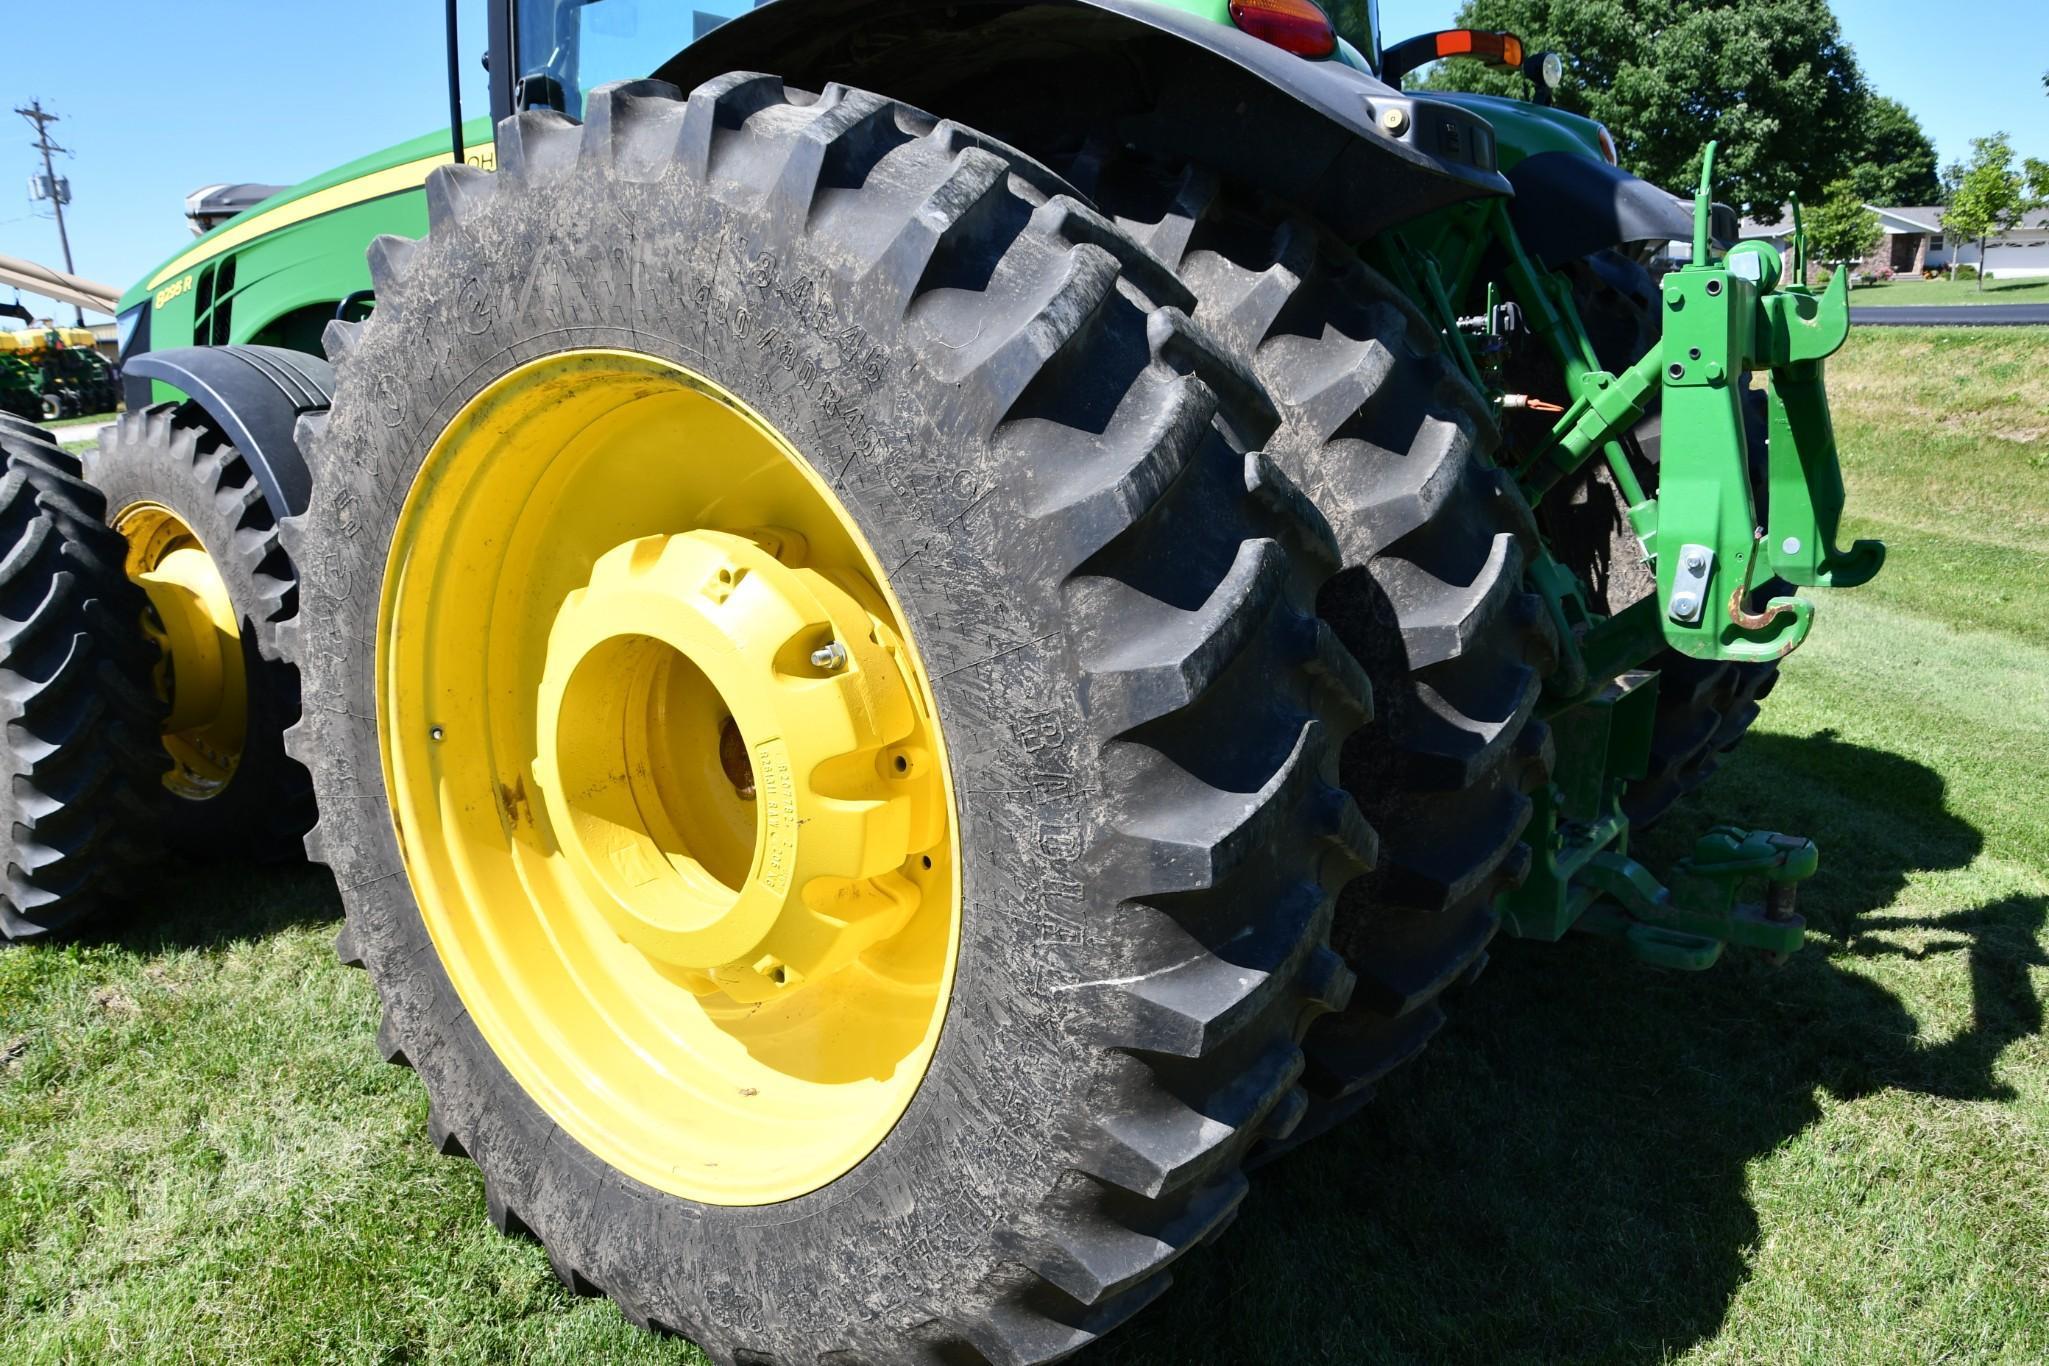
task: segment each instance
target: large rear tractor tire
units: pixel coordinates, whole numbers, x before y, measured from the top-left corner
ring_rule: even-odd
[[[161,708],[150,686],[157,655],[142,631],[145,599],[122,573],[122,542],[103,525],[100,496],[81,478],[78,462],[45,436],[0,420],[0,687],[5,744],[0,747],[0,818],[7,833],[4,895],[0,895],[0,941],[21,941],[74,928],[107,907],[140,894],[160,855],[152,796],[164,764],[156,737]]]
[[[314,816],[310,777],[283,749],[283,732],[298,716],[298,672],[282,655],[277,631],[297,610],[296,574],[280,543],[274,516],[245,458],[192,407],[166,403],[122,416],[87,457],[87,472],[106,500],[109,524],[126,543],[125,569],[150,600],[149,628],[163,651],[155,683],[168,708],[162,742],[171,763],[159,787],[163,828],[173,846],[202,855],[278,860],[298,857]]]
[[[1659,694],[1647,775],[1629,784],[1623,800],[1624,811],[1639,828],[1654,824],[1682,797],[1704,785],[1747,733],[1779,677],[1779,664],[1700,661],[1665,648],[1644,666],[1659,673]],[[1613,615],[1656,590],[1656,582],[1626,516],[1626,505],[1605,463],[1595,459],[1580,478],[1562,487],[1542,509],[1557,555],[1593,589],[1597,608]],[[1616,374],[1634,364],[1659,341],[1659,289],[1645,266],[1611,249],[1570,266],[1576,305],[1603,367]],[[1646,493],[1656,492],[1661,424],[1656,410],[1646,414],[1624,443]],[[1762,490],[1768,428],[1762,391],[1747,393],[1746,425],[1755,487]]]
[[[308,847],[335,869],[348,914],[340,951],[367,967],[383,1000],[382,1048],[423,1078],[434,1140],[480,1164],[494,1222],[538,1236],[566,1284],[697,1340],[718,1362],[1045,1361],[1084,1346],[1158,1294],[1176,1257],[1225,1227],[1246,1190],[1245,1154],[1301,1120],[1302,1031],[1348,999],[1353,979],[1328,942],[1334,893],[1371,859],[1371,833],[1337,783],[1339,743],[1367,719],[1365,676],[1313,610],[1337,557],[1328,527],[1260,450],[1277,421],[1257,382],[1204,345],[1182,284],[1041,166],[954,123],[848,88],[806,95],[765,76],[727,75],[688,96],[653,81],[595,91],[582,126],[539,112],[501,125],[495,175],[446,167],[428,179],[429,237],[373,245],[374,316],[330,329],[336,405],[302,429],[318,471],[310,512],[287,530],[303,573],[306,717],[290,741],[314,770],[322,817]]]
[[[1419,1051],[1444,1020],[1439,1001],[1449,986],[1479,971],[1498,924],[1494,901],[1526,873],[1531,854],[1519,840],[1532,808],[1527,794],[1548,777],[1547,728],[1529,718],[1556,646],[1538,600],[1524,589],[1521,572],[1536,529],[1518,489],[1487,457],[1499,436],[1480,399],[1452,366],[1420,313],[1351,249],[1294,212],[1233,190],[1201,167],[1153,163],[1137,153],[1093,147],[1070,172],[1103,209],[1176,271],[1198,300],[1195,319],[1222,350],[1258,377],[1282,419],[1265,450],[1311,497],[1337,534],[1343,567],[1320,591],[1319,610],[1369,672],[1380,725],[1357,731],[1343,752],[1342,780],[1380,836],[1380,863],[1341,894],[1333,938],[1360,979],[1350,1009],[1319,1021],[1308,1041],[1315,1109],[1298,1134],[1306,1138],[1358,1107],[1381,1076]]]

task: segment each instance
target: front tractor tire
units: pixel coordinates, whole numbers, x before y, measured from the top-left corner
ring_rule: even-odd
[[[110,906],[141,895],[161,856],[152,798],[164,763],[155,737],[161,712],[150,683],[157,656],[142,631],[145,599],[123,574],[123,543],[102,524],[102,499],[82,477],[77,461],[40,432],[9,419],[0,421],[0,690],[5,742],[0,745],[0,818],[7,837],[4,887],[0,887],[0,942],[22,941],[73,929]]]
[[[296,573],[280,542],[276,520],[245,457],[191,406],[166,403],[123,415],[86,457],[88,475],[106,499],[108,523],[124,539],[126,572],[149,597],[147,628],[162,650],[154,684],[168,708],[161,740],[169,761],[158,796],[162,827],[171,846],[194,854],[277,861],[299,857],[314,814],[310,777],[284,750],[283,733],[299,712],[297,670],[282,655],[278,629],[297,609]]]
[[[595,91],[583,125],[532,112],[501,125],[495,175],[445,167],[429,179],[430,236],[373,245],[374,317],[330,329],[336,404],[301,431],[318,475],[308,516],[287,528],[302,573],[306,715],[290,742],[313,770],[322,815],[308,849],[334,868],[348,913],[340,951],[367,968],[383,1000],[382,1048],[422,1077],[435,1141],[481,1166],[493,1222],[540,1238],[565,1283],[698,1341],[718,1362],[1049,1360],[1085,1346],[1159,1293],[1176,1258],[1226,1225],[1246,1190],[1245,1154],[1300,1122],[1303,1030],[1347,1002],[1353,977],[1328,942],[1334,893],[1370,861],[1372,834],[1337,783],[1339,744],[1369,717],[1364,673],[1315,614],[1315,591],[1338,567],[1330,530],[1260,450],[1278,418],[1255,381],[1204,344],[1179,281],[1039,165],[962,127],[853,89],[803,94],[766,75],[729,75],[689,95],[650,81]]]

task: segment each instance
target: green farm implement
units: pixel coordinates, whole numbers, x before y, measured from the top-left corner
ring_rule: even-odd
[[[1570,64],[1505,34],[1450,31],[1383,48],[1370,19],[1343,33],[1310,0],[722,0],[492,0],[489,117],[465,122],[452,81],[450,128],[275,195],[184,248],[122,299],[124,417],[47,538],[92,560],[59,621],[121,620],[90,680],[10,656],[23,698],[103,687],[162,745],[72,806],[43,749],[16,746],[9,938],[65,927],[133,883],[159,845],[283,856],[303,844],[342,889],[340,955],[377,985],[384,1055],[420,1072],[435,1144],[479,1163],[493,1222],[541,1239],[563,1281],[729,1361],[1046,1361],[1086,1347],[1155,1296],[1179,1256],[1230,1221],[1251,1164],[1334,1126],[1438,1029],[1445,993],[1478,973],[1495,935],[1605,934],[1651,966],[1701,970],[1730,950],[1779,959],[1801,946],[1797,888],[1819,856],[1802,837],[1718,824],[1671,868],[1647,867],[1630,838],[1709,776],[1826,608],[1808,590],[1869,580],[1883,547],[1838,544],[1844,501],[1823,372],[1848,332],[1844,282],[1809,288],[1799,230],[1789,259],[1735,237],[1707,152],[1693,194],[1671,195],[1624,172],[1605,128],[1538,102],[1402,90],[1404,71],[1442,57],[1519,69],[1545,97]],[[95,846],[91,899],[65,861],[23,854],[120,808],[134,839]],[[0,433],[25,507],[65,471],[46,442]]]
[[[0,411],[31,420],[50,420],[112,410],[120,397],[112,368],[98,352],[91,331],[80,328],[59,328],[46,324],[0,333]],[[7,311],[21,313],[27,322],[25,311],[9,305]]]

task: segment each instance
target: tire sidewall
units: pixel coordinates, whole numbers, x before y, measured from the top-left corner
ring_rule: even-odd
[[[705,1340],[844,1334],[888,1343],[948,1306],[987,1299],[1011,1274],[991,1233],[1011,1212],[1044,1204],[1083,1138],[1062,1128],[1084,1110],[1091,1069],[1071,1061],[1090,1047],[1090,994],[1067,989],[1097,973],[1080,898],[1088,849],[1106,835],[1098,756],[1077,696],[1056,575],[1026,576],[1044,557],[1007,509],[999,451],[985,438],[998,419],[968,385],[946,383],[918,359],[896,294],[839,276],[830,260],[764,210],[730,206],[685,175],[634,183],[580,164],[516,213],[486,212],[424,242],[347,357],[321,446],[323,499],[307,520],[302,564],[309,742],[327,759],[320,848],[346,892],[352,932],[382,991],[392,1038],[422,1075],[443,1124],[483,1167],[495,1209],[514,1208],[578,1274],[646,1316]],[[513,1080],[469,1017],[432,947],[393,835],[379,743],[374,652],[385,563],[404,500],[433,441],[463,407],[502,376],[539,357],[585,349],[624,349],[691,368],[727,387],[777,429],[833,488],[883,565],[934,686],[956,794],[955,838],[962,851],[960,952],[946,1022],[923,1084],[888,1138],[847,1175],[811,1194],[762,1208],[709,1206],[660,1193],[616,1173],[561,1132]]]

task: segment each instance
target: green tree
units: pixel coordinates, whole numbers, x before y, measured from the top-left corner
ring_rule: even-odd
[[[1616,138],[1626,164],[1652,182],[1681,190],[1697,184],[1704,145],[1719,139],[1718,191],[1763,221],[1776,221],[1791,194],[1817,202],[1831,182],[1850,174],[1867,145],[1867,87],[1851,49],[1844,41],[1827,0],[1702,0],[1676,5],[1669,0],[1464,0],[1457,21],[1467,26],[1514,31],[1535,51],[1553,49],[1566,56],[1568,74],[1557,103],[1603,122]],[[1468,61],[1446,61],[1432,68],[1429,87],[1524,96],[1527,80]]]
[[[1872,97],[1868,103],[1864,121],[1865,142],[1850,176],[1864,202],[1886,206],[1935,204],[1941,195],[1936,149],[1912,113],[1897,101],[1884,97]]]
[[[2009,136],[2005,132],[1972,140],[1973,154],[1946,212],[1944,224],[1948,236],[1959,241],[1976,241],[1979,246],[1978,287],[1983,290],[1991,237],[2018,227],[2026,215],[2040,208],[2049,196],[2049,164],[2030,157],[2019,169],[2014,166],[2014,153]]]
[[[1884,235],[1878,216],[1868,208],[1854,180],[1846,177],[1831,184],[1822,200],[1802,214],[1811,258],[1847,269],[1864,260],[1880,245]]]

